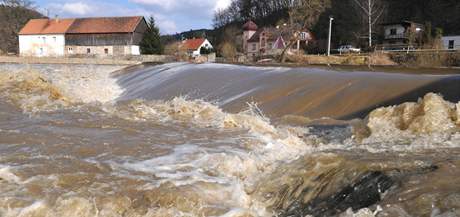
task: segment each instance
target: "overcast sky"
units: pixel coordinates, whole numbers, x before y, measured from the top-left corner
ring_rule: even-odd
[[[68,0],[34,0],[35,4],[39,11],[51,17],[58,16],[62,18],[73,17],[80,17],[121,16],[130,16],[141,15],[147,17],[151,15],[155,17],[160,30],[163,34],[168,33],[173,33],[185,31],[192,29],[207,28],[211,28],[213,15],[216,9],[227,7],[231,0],[80,0],[76,1]]]

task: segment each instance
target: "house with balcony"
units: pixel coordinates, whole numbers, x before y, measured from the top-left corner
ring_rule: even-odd
[[[383,42],[381,46],[383,50],[396,50],[415,49],[421,40],[425,29],[424,25],[417,23],[409,21],[398,22],[388,23],[382,24],[383,28],[384,35]]]

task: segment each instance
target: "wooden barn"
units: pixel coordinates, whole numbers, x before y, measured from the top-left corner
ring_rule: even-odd
[[[19,48],[21,56],[61,56],[84,55],[114,56],[129,55],[140,55],[140,49],[139,45],[147,28],[147,23],[143,17],[138,16],[136,17],[114,17],[92,18],[58,19],[33,19],[28,22],[19,33]]]

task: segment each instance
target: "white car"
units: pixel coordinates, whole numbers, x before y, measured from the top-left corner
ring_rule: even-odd
[[[360,53],[361,51],[361,49],[360,48],[356,48],[351,45],[342,45],[344,46],[340,46],[338,50],[340,54],[341,53]]]

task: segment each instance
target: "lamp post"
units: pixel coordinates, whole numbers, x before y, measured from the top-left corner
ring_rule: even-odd
[[[331,35],[332,27],[332,23],[334,19],[332,16],[330,17],[329,28],[328,43],[327,56],[330,56],[331,46]]]

